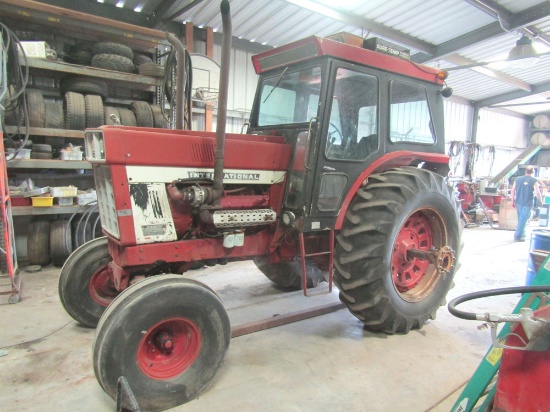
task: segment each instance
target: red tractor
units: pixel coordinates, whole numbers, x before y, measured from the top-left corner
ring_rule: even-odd
[[[93,166],[104,237],[88,242],[70,255],[61,272],[59,290],[62,303],[69,314],[81,324],[97,328],[93,354],[95,374],[104,391],[115,398],[119,376],[125,376],[143,409],[167,409],[192,399],[205,388],[221,364],[230,341],[230,325],[226,311],[216,293],[205,285],[180,275],[195,265],[213,265],[253,258],[260,271],[281,288],[312,288],[334,277],[343,304],[372,331],[403,334],[433,318],[453,283],[461,231],[458,205],[445,179],[448,169],[443,126],[444,73],[398,57],[328,39],[311,37],[253,56],[253,65],[260,76],[247,134],[224,134],[228,66],[226,39],[222,59],[220,97],[217,133],[110,126],[85,131],[86,158]],[[227,1],[222,2],[225,38],[230,37]]]

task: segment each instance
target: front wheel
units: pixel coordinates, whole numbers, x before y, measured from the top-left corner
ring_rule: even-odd
[[[59,297],[66,311],[81,324],[88,327],[95,327],[106,308],[119,293],[114,286],[108,265],[111,260],[106,237],[101,237],[86,243],[74,251],[68,258],[62,268],[59,281]]]
[[[406,333],[412,328],[421,328],[428,318],[434,319],[437,309],[444,303],[446,294],[452,285],[460,246],[461,227],[458,208],[451,189],[441,176],[426,170],[410,167],[404,167],[370,176],[367,185],[358,191],[348,210],[341,232],[337,237],[334,280],[340,291],[340,299],[356,317],[362,321],[368,330],[390,333]]]
[[[199,282],[176,275],[165,275],[145,279],[126,289],[107,309],[99,322],[93,347],[93,361],[96,378],[107,394],[116,399],[118,377],[125,376],[140,406],[144,410],[163,410],[177,406],[194,398],[207,387],[222,363],[229,344],[231,331],[228,316],[220,300],[212,290]]]

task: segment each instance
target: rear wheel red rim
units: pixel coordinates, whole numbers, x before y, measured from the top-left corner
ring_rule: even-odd
[[[107,264],[94,272],[90,280],[89,287],[89,291],[90,295],[95,302],[102,306],[107,307],[119,293],[115,287],[112,278],[111,273]]]
[[[392,280],[396,289],[404,299],[411,301],[418,301],[428,294],[433,288],[437,272],[432,264],[427,260],[408,256],[407,252],[412,249],[427,251],[434,247],[434,241],[438,236],[433,232],[439,232],[443,224],[440,216],[435,213],[428,215],[418,211],[409,216],[401,228],[394,243],[392,257],[392,265],[391,269],[392,275]]]
[[[186,318],[171,318],[157,323],[151,328],[147,332],[140,342],[138,348],[137,359],[139,367],[144,374],[153,379],[162,380],[170,379],[179,375],[189,368],[197,358],[200,351],[201,343],[201,334],[199,329],[195,323]]]

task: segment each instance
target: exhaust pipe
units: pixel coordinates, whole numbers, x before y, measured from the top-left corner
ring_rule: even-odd
[[[219,200],[222,196],[223,192],[223,178],[225,143],[225,136],[227,112],[228,90],[229,80],[230,58],[232,43],[232,26],[230,12],[230,5],[228,0],[222,0],[220,7],[222,18],[222,28],[223,32],[219,90],[217,118],[214,171],[213,193],[213,197],[215,204],[219,204]]]
[[[183,45],[179,39],[172,34],[167,32],[166,35],[167,40],[173,45],[176,50],[176,59],[177,63],[176,82],[178,86],[176,89],[176,111],[175,126],[177,130],[183,130],[183,114],[185,111],[185,92],[184,88],[185,80],[185,50]]]

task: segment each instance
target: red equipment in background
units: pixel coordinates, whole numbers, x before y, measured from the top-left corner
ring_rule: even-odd
[[[0,234],[1,238],[0,251],[0,268],[3,274],[6,273],[9,275],[11,282],[11,291],[4,291],[0,292],[1,295],[8,294],[10,295],[8,299],[9,303],[17,303],[20,299],[20,289],[21,279],[17,267],[16,251],[14,245],[14,237],[12,216],[7,175],[6,159],[3,142],[3,134],[0,132],[0,200],[1,204],[0,209]]]

